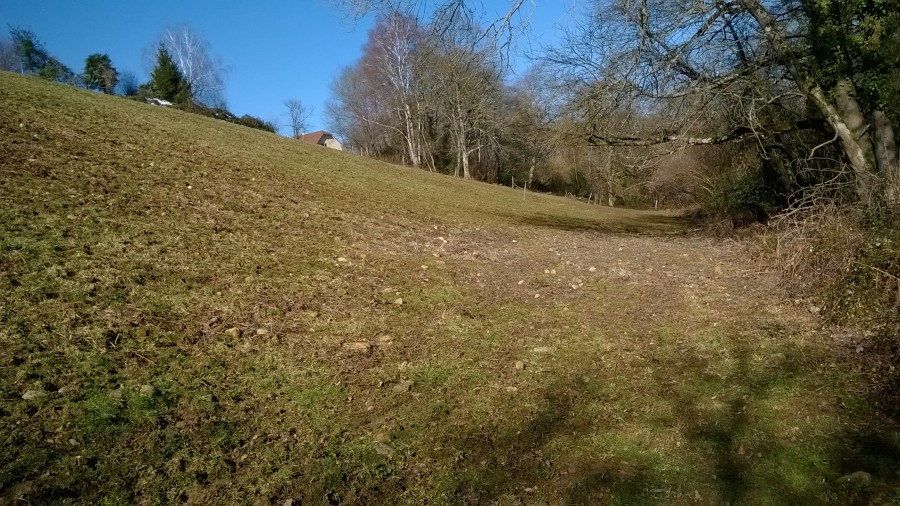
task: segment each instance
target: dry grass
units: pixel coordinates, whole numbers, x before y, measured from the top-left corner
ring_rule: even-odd
[[[779,298],[774,275],[746,260],[741,247],[684,235],[676,216],[603,208],[380,164],[213,120],[0,73],[0,293],[0,501],[42,503],[285,503],[498,503],[502,504],[809,503],[895,500],[897,439],[879,439],[881,454],[865,445],[874,435],[856,377],[832,350],[836,338],[803,308]],[[872,473],[872,484],[842,483],[840,476],[857,470]]]

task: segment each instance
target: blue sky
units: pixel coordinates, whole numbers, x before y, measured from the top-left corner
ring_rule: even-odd
[[[74,70],[82,72],[85,58],[92,53],[108,53],[118,70],[135,72],[142,81],[150,74],[144,59],[145,49],[152,46],[165,26],[186,23],[197,30],[210,42],[212,49],[231,69],[226,80],[226,99],[229,109],[239,115],[249,114],[284,124],[288,120],[282,102],[294,96],[315,109],[310,121],[312,130],[325,128],[324,106],[329,97],[329,83],[338,72],[358,59],[372,21],[368,18],[356,21],[326,0],[262,0],[256,1],[222,0],[10,0],[0,2],[0,29],[12,25],[33,30],[51,53]],[[552,39],[557,24],[564,21],[575,0],[527,0],[525,14],[531,23],[533,36],[546,43]],[[508,0],[474,0],[488,12],[501,12],[508,4]]]

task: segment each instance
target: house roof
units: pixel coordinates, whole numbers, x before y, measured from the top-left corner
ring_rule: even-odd
[[[316,144],[324,145],[325,141],[329,139],[333,139],[335,137],[333,135],[327,132],[320,130],[312,133],[304,134],[299,137],[302,141],[311,143]]]

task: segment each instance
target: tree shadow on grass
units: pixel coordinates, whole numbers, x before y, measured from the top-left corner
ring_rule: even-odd
[[[535,411],[522,422],[502,421],[493,427],[479,425],[443,435],[443,446],[460,450],[453,471],[452,495],[466,504],[486,504],[508,499],[573,504],[692,502],[701,490],[704,500],[720,503],[791,503],[854,502],[875,497],[845,488],[837,479],[845,468],[840,459],[829,460],[829,450],[850,452],[849,456],[874,459],[875,468],[895,461],[896,449],[883,440],[861,441],[854,455],[852,441],[803,435],[794,442],[785,436],[793,423],[784,417],[788,411],[772,411],[772,406],[800,401],[788,393],[803,386],[821,359],[806,349],[780,348],[786,352],[762,359],[738,336],[732,336],[727,351],[727,373],[711,372],[708,354],[697,350],[648,359],[657,364],[648,390],[634,395],[649,395],[648,402],[669,407],[659,435],[663,440],[674,432],[683,438],[684,447],[650,445],[638,437],[630,439],[619,420],[584,416],[590,403],[616,403],[579,379],[565,380],[547,385]],[[638,419],[638,426],[652,430],[651,415]],[[569,371],[576,378],[591,374],[591,370]],[[614,438],[601,444],[607,434]],[[807,413],[797,412],[796,416],[805,418]]]
[[[540,213],[521,215],[506,215],[513,221],[529,226],[577,232],[581,231],[609,233],[656,235],[671,235],[685,233],[689,223],[685,218],[678,216],[635,212],[630,216],[617,216],[613,219],[600,216],[593,218],[578,217],[565,214]]]

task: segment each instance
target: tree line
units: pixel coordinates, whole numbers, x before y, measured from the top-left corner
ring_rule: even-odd
[[[249,115],[239,117],[228,111],[224,99],[225,79],[229,69],[220,58],[214,55],[208,42],[187,24],[164,29],[152,51],[148,51],[148,60],[153,61],[150,79],[143,84],[133,72],[119,72],[108,54],[96,53],[88,55],[82,72],[77,72],[64,64],[50,53],[45,45],[32,30],[10,26],[7,39],[0,37],[0,69],[39,77],[49,80],[110,94],[116,94],[142,101],[154,99],[167,101],[184,110],[271,132],[278,131],[274,123]]]
[[[435,171],[492,182],[572,193],[609,204],[681,206],[699,202],[756,218],[787,207],[825,198],[864,208],[883,216],[896,214],[900,202],[900,164],[893,126],[900,120],[900,10],[897,0],[745,0],[682,2],[659,0],[588,0],[578,3],[581,10],[557,43],[533,56],[531,70],[512,77],[507,66],[520,19],[527,19],[530,2],[509,1],[507,14],[491,18],[479,11],[479,3],[463,0],[345,0],[342,5],[357,13],[373,13],[379,17],[358,60],[334,79],[328,112],[332,128],[361,153]]]

